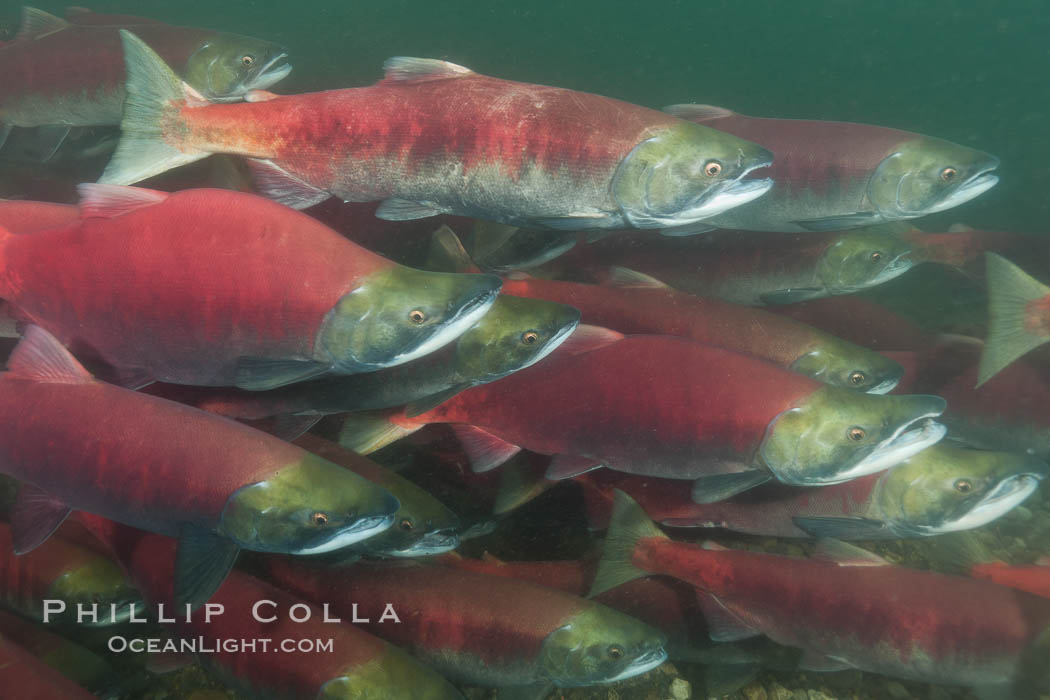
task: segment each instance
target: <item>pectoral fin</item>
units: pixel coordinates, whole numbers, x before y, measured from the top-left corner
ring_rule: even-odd
[[[48,539],[67,517],[71,511],[70,507],[37,487],[29,484],[23,484],[18,494],[11,516],[12,539],[15,554],[21,555],[31,551]]]
[[[819,538],[830,538],[852,540],[866,540],[896,538],[897,537],[884,521],[860,517],[805,517],[797,516],[792,518],[795,525],[812,537]]]
[[[660,235],[667,237],[686,237],[705,233],[716,230],[719,227],[708,224],[702,223],[696,223],[679,226],[671,227],[666,227],[659,230]]]
[[[238,357],[234,386],[241,389],[256,391],[268,390],[320,376],[331,369],[330,364],[306,360],[257,357]]]
[[[323,418],[323,414],[309,414],[303,415],[284,414],[255,420],[240,419],[240,422],[286,441],[294,441],[306,433]]]
[[[547,480],[553,481],[571,478],[602,467],[603,465],[600,461],[589,458],[570,455],[559,454],[554,456],[547,469],[545,476]]]
[[[692,487],[692,500],[697,503],[702,504],[719,502],[769,481],[773,478],[769,472],[764,470],[748,470],[750,471],[735,472],[702,477],[695,480]]]
[[[406,405],[404,409],[404,415],[409,418],[418,416],[427,412],[433,409],[471,386],[472,385],[463,383],[453,386],[445,390],[417,400]]]
[[[809,231],[820,232],[844,230],[877,224],[882,221],[882,217],[874,212],[855,212],[850,214],[805,220],[798,220],[793,223]]]
[[[181,529],[178,541],[175,570],[174,593],[175,605],[180,608],[185,604],[190,604],[194,610],[206,602],[219,588],[233,566],[240,548],[230,539],[213,531],[191,524],[184,524]]]

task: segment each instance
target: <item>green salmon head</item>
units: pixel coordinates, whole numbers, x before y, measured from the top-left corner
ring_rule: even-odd
[[[455,514],[428,492],[396,474],[392,474],[384,484],[399,500],[401,506],[394,517],[394,523],[390,528],[361,544],[360,549],[371,553],[393,557],[413,557],[434,555],[455,549],[459,544],[459,533],[462,523]]]
[[[315,700],[390,700],[398,698],[417,700],[463,700],[463,695],[439,674],[402,651],[388,644],[380,643],[381,647],[375,657],[365,662],[345,669],[345,674],[327,681],[320,689]]]
[[[813,349],[793,362],[789,369],[830,385],[868,393],[885,394],[895,387],[905,372],[899,363],[880,354],[830,336],[819,341]]]
[[[1025,453],[1019,453],[965,449],[946,445],[942,443],[914,455],[891,469],[879,479],[874,496],[874,507],[877,513],[889,523],[895,533],[902,537],[934,535],[980,527],[1007,513],[1031,495],[1048,472],[1048,463]]]
[[[456,347],[456,368],[459,377],[476,384],[490,382],[537,363],[559,346],[576,328],[581,316],[577,309],[561,304],[542,300],[501,295],[486,314],[472,327],[458,339]]]
[[[575,687],[614,682],[642,674],[662,664],[667,657],[664,647],[666,639],[660,632],[628,616],[598,604],[592,604],[571,617],[567,623],[549,634],[543,642],[539,663],[544,676],[558,687]]]
[[[884,283],[906,272],[914,264],[910,257],[911,249],[907,243],[895,236],[876,229],[868,230],[861,229],[843,233],[831,244],[818,263],[818,277],[832,294],[848,294]]]
[[[849,391],[825,385],[777,416],[769,425],[758,452],[761,459],[781,482],[797,485],[822,485],[838,483],[881,471],[915,454],[939,441],[946,432],[944,426],[930,419],[943,413],[946,403],[942,398],[934,396],[885,396]]]
[[[215,35],[200,45],[187,61],[183,76],[184,80],[210,102],[231,102],[241,100],[248,91],[268,88],[287,76],[293,70],[284,48],[274,43],[238,35],[221,33]]]
[[[989,154],[938,139],[922,136],[901,144],[878,165],[868,185],[868,198],[876,210],[887,220],[917,217],[949,209],[972,199],[994,186],[999,180],[993,172],[999,165],[999,159]]]
[[[772,164],[774,154],[758,145],[710,128],[687,122],[682,122],[663,129],[634,148],[619,165],[611,184],[611,193],[627,223],[636,228],[653,228],[682,226],[707,219],[761,196],[772,187],[772,179],[744,179],[750,172]]]
[[[319,554],[337,550],[373,536],[389,528],[400,505],[397,499],[384,489],[349,471],[308,453],[302,460],[278,471],[268,479],[241,487],[228,500],[221,516],[220,530],[243,548],[256,551],[292,554]]]
[[[91,627],[125,623],[134,612],[143,612],[145,604],[140,593],[128,583],[123,572],[117,564],[100,556],[80,566],[65,572],[52,582],[46,598],[66,601],[68,611],[76,610],[78,605],[89,606],[95,604],[99,606],[98,622],[87,622]],[[115,609],[117,615],[111,616],[109,612]]]
[[[330,356],[336,371],[348,374],[376,370],[405,363],[426,355],[455,340],[483,317],[495,301],[502,283],[499,277],[491,275],[426,272],[398,265],[392,265],[376,272],[358,288],[343,297],[328,314],[321,329],[317,346]]]

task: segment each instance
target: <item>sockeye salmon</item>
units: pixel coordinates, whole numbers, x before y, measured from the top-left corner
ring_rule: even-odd
[[[931,396],[890,396],[859,393],[826,385],[754,358],[670,336],[620,336],[595,349],[577,354],[556,351],[544,362],[490,385],[469,389],[428,412],[411,418],[402,413],[380,418],[355,413],[347,417],[340,442],[363,453],[433,422],[452,424],[479,472],[497,466],[522,448],[554,456],[547,477],[566,478],[601,466],[634,474],[694,480],[693,497],[700,503],[720,500],[773,479],[796,485],[832,484],[881,471],[939,441],[945,428],[931,419],[944,411],[944,400]]]
[[[1000,160],[989,154],[943,140],[879,126],[828,121],[755,118],[710,105],[676,105],[665,109],[671,114],[761,143],[776,153],[776,162],[771,171],[775,184],[770,193],[760,200],[709,220],[712,225],[721,228],[789,232],[838,230],[919,217],[959,206],[993,187],[1000,179],[994,173]]]
[[[348,202],[382,201],[376,216],[397,220],[417,219],[443,213],[558,229],[663,228],[685,235],[692,224],[762,195],[772,184],[766,179],[744,179],[747,174],[772,162],[772,155],[761,146],[651,110],[590,94],[487,77],[446,61],[400,57],[387,60],[385,79],[370,87],[287,96],[250,92],[247,105],[215,105],[186,87],[143,40],[124,30],[130,106],[122,119],[122,140],[101,181],[127,185],[213,153],[229,153],[255,158],[258,185],[267,195],[301,209],[334,195]]]
[[[328,373],[348,374],[401,364],[425,355],[456,339],[479,319],[494,301],[501,281],[492,275],[462,275],[422,272],[396,264],[355,245],[305,215],[256,196],[222,190],[189,190],[171,194],[134,188],[82,184],[81,218],[64,226],[27,235],[0,234],[0,294],[30,321],[43,327],[127,386],[140,386],[155,380],[177,383],[267,389]]]
[[[299,554],[325,553],[348,546],[389,528],[399,504],[387,491],[340,467],[292,445],[227,419],[94,380],[50,334],[31,325],[0,378],[0,470],[26,483],[12,515],[14,552],[25,553],[43,542],[74,508],[179,538],[179,558],[174,586],[179,600],[194,605],[203,604],[228,573],[240,548]]]

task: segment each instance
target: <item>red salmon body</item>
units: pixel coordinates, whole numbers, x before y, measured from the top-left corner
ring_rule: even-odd
[[[772,419],[823,385],[751,357],[681,339],[663,336],[634,336],[579,355],[556,351],[547,360],[495,383],[467,390],[432,411],[415,418],[396,417],[396,423],[412,426],[434,422],[466,424],[484,430],[509,443],[546,454],[585,458],[617,470],[683,479],[695,478],[726,468],[711,458],[742,464],[750,461]]]
[[[15,234],[57,227],[73,222],[78,218],[79,214],[77,207],[70,205],[18,200],[0,200],[0,226]]]
[[[124,208],[85,208],[82,218],[58,228],[23,236],[9,236],[0,243],[0,296],[79,353],[115,370],[136,372],[151,379],[190,384],[232,385],[237,377],[239,357],[316,358],[315,340],[328,313],[342,297],[359,286],[367,276],[394,264],[357,246],[309,218],[256,196],[222,190],[190,190],[169,195],[132,189],[140,199]]]
[[[927,682],[973,685],[1007,684],[1017,678],[1026,648],[1050,625],[1050,601],[986,582],[887,565],[859,568],[835,563],[737,551],[713,551],[664,539],[644,538],[637,543],[632,562],[643,570],[666,574],[690,582],[714,596],[749,627],[783,644],[799,647],[859,669]]]
[[[418,697],[427,700],[461,700],[461,696],[441,678],[353,624],[326,622],[327,613],[243,572],[233,570],[209,603],[219,613],[206,620],[206,609],[197,610],[187,619],[186,611],[174,605],[171,581],[175,570],[175,540],[141,532],[89,515],[84,522],[110,547],[143,592],[153,613],[163,604],[163,612],[180,636],[204,645],[210,650],[205,656],[213,668],[240,687],[265,692],[266,696],[290,700],[318,697],[328,683],[351,682],[360,687],[380,683],[370,690],[378,697]],[[310,654],[309,663],[304,661],[307,652],[295,651],[300,642],[332,644],[325,653]],[[234,641],[253,644],[242,650]],[[278,647],[291,641],[290,650]],[[369,667],[379,672],[370,678]],[[344,696],[336,690],[333,697]],[[422,687],[426,692],[416,695]]]

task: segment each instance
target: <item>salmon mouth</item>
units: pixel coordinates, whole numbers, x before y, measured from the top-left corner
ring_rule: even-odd
[[[407,547],[400,549],[383,549],[378,552],[384,555],[396,558],[410,558],[435,555],[454,550],[460,545],[460,538],[458,533],[450,529],[445,529],[428,533]]]
[[[874,449],[848,469],[838,474],[833,480],[823,481],[823,484],[839,483],[882,471],[903,461],[941,440],[947,432],[947,427],[931,419],[941,412],[932,412],[920,416],[901,426],[889,437],[877,445]]]
[[[770,156],[742,170],[737,178],[727,181],[707,192],[699,198],[697,204],[682,214],[683,219],[689,219],[699,221],[712,218],[732,209],[748,203],[766,194],[774,185],[774,180],[770,177],[746,179],[749,174],[755,170],[771,166],[774,159]]]
[[[993,521],[1009,512],[1035,492],[1045,475],[1037,473],[1022,473],[1005,478],[990,492],[961,517],[938,526],[919,528],[924,535],[933,535],[950,532],[968,530],[980,527]]]
[[[272,58],[249,77],[244,83],[243,88],[245,92],[252,90],[263,90],[279,82],[289,75],[293,67],[288,60],[288,55],[285,51]]]
[[[307,555],[322,554],[339,550],[378,534],[388,529],[394,524],[394,514],[387,514],[360,518],[350,525],[335,532],[314,544],[300,548],[294,553],[300,555]]]
[[[939,212],[956,207],[975,198],[995,186],[999,181],[999,176],[993,172],[1000,165],[997,158],[994,163],[987,168],[975,174],[960,186],[941,202],[922,213],[926,214]]]
[[[601,681],[601,683],[612,683],[631,678],[645,673],[659,666],[667,660],[668,656],[667,652],[661,646],[661,648],[650,651],[636,658],[619,673],[612,677]]]

